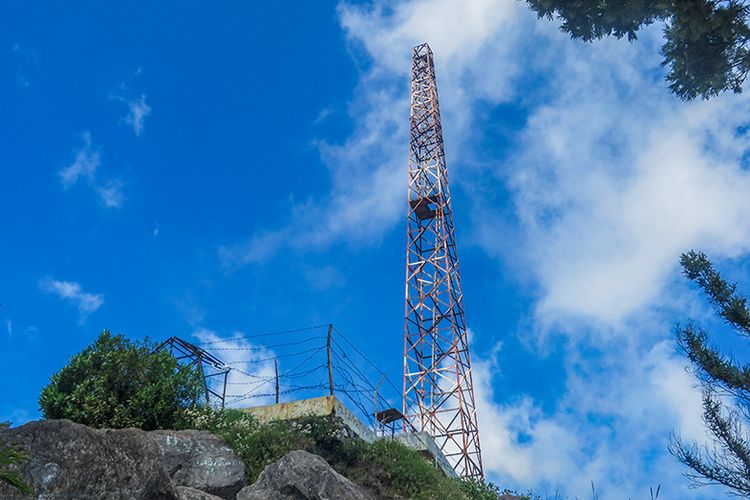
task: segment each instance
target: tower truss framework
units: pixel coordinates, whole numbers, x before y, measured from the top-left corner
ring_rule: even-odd
[[[406,278],[406,296],[404,362],[403,413],[416,430],[429,432],[460,477],[483,478],[483,472],[468,342],[449,188],[433,56],[430,47],[425,43],[412,49],[412,65]]]
[[[156,347],[155,352],[166,348],[178,362],[184,366],[196,369],[201,379],[206,406],[211,406],[224,408],[226,396],[227,377],[230,370],[223,362],[207,351],[193,344],[176,337],[171,337]]]

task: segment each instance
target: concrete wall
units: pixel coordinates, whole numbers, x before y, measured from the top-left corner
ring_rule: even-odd
[[[459,477],[455,471],[441,451],[432,437],[427,432],[417,432],[413,433],[408,433],[396,434],[394,439],[411,448],[424,454],[449,477]]]

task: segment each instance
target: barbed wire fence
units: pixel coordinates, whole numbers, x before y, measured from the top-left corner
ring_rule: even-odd
[[[334,325],[325,324],[296,329],[241,335],[223,338],[216,337],[193,344],[174,338],[162,345],[167,344],[174,339],[185,344],[192,345],[197,354],[191,359],[199,366],[205,357],[219,362],[211,366],[226,377],[205,377],[206,402],[215,406],[239,407],[258,406],[329,395],[337,396],[359,418],[377,432],[384,433],[383,425],[375,416],[380,412],[401,408],[401,392],[383,371]]]

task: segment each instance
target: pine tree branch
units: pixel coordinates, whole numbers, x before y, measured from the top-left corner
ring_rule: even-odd
[[[743,404],[750,406],[750,366],[739,367],[734,361],[723,356],[713,347],[708,344],[707,333],[702,329],[696,327],[691,323],[684,327],[677,326],[678,346],[686,355],[696,368],[696,375],[705,383],[711,386],[717,386],[733,397],[740,399]]]
[[[703,395],[704,413],[704,419],[708,427],[720,445],[726,452],[720,459],[726,469],[732,471],[732,477],[741,477],[750,485],[750,450],[748,450],[748,441],[743,435],[742,427],[735,412],[729,411],[726,419],[722,414],[722,405],[708,389]]]
[[[728,412],[727,418],[722,415],[722,405],[714,396],[710,389],[705,389],[703,395],[704,421],[713,438],[714,446],[699,448],[698,443],[685,444],[679,436],[673,436],[669,449],[670,453],[692,470],[685,474],[697,486],[712,484],[720,484],[730,489],[733,494],[740,496],[750,496],[750,451],[739,420],[735,412]]]
[[[736,294],[736,284],[727,282],[713,267],[713,266],[704,253],[692,251],[681,255],[681,263],[684,275],[699,285],[719,314],[726,322],[737,329],[740,334],[750,337],[750,310],[747,306],[747,299]]]

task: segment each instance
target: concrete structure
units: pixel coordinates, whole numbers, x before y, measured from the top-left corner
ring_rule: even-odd
[[[335,416],[358,437],[367,442],[372,442],[377,439],[376,433],[363,423],[334,396],[319,397],[288,402],[247,408],[241,410],[251,414],[262,423],[283,420],[288,420],[308,416]]]
[[[308,416],[336,417],[355,436],[367,442],[372,442],[378,439],[391,439],[390,435],[380,436],[358,418],[334,396],[319,397],[295,401],[240,409],[256,417],[261,423],[283,420],[288,420]],[[393,438],[406,446],[415,450],[422,454],[437,466],[449,477],[458,477],[455,471],[438,447],[433,438],[425,432],[395,434]]]

